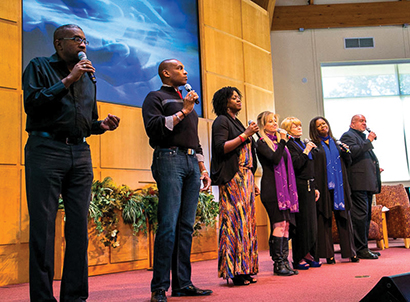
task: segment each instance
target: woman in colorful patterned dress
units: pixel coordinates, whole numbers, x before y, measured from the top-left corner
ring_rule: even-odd
[[[219,185],[220,213],[220,227],[218,261],[218,276],[228,280],[232,278],[234,285],[248,285],[257,281],[252,276],[258,273],[258,255],[256,229],[255,198],[255,192],[254,175],[257,165],[253,136],[258,130],[258,126],[253,121],[246,129],[237,117],[241,109],[241,93],[237,88],[228,86],[220,89],[213,95],[213,109],[217,116],[212,126],[212,147],[211,178],[214,185]]]
[[[278,116],[270,111],[264,111],[258,115],[257,122],[260,129],[260,134],[263,139],[259,140],[257,146],[257,152],[259,160],[263,168],[263,173],[261,183],[261,200],[266,209],[270,220],[271,228],[271,232],[269,242],[270,250],[270,254],[274,263],[274,274],[282,276],[288,276],[297,274],[298,272],[292,269],[289,263],[288,258],[289,251],[288,247],[289,231],[290,225],[295,225],[295,220],[294,213],[298,213],[298,200],[295,176],[292,163],[291,156],[286,146],[287,139],[285,130],[278,128]]]

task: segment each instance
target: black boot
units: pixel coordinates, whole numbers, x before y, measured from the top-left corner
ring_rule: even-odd
[[[271,239],[269,240],[270,250],[270,254],[274,263],[274,271],[273,269],[274,274],[281,276],[288,276],[293,275],[293,272],[286,268],[284,261],[282,250],[282,247],[283,237],[279,237],[271,236]]]
[[[298,271],[293,269],[290,265],[288,258],[289,254],[289,239],[285,237],[282,237],[283,242],[282,243],[282,249],[283,259],[285,266],[288,270],[292,272],[292,274],[297,275],[298,273]]]

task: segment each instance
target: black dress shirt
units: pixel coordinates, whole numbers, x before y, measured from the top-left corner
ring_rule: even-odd
[[[98,115],[96,99],[96,87],[85,73],[77,82],[75,82],[67,90],[61,80],[69,75],[69,71],[66,66],[66,64],[56,53],[50,57],[37,57],[30,61],[23,74],[24,106],[27,115],[26,132],[43,131],[51,133],[54,137],[87,137],[93,134],[100,134],[105,132],[100,127],[101,121],[98,121]]]

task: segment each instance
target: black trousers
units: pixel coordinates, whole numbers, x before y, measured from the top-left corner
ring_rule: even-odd
[[[352,203],[351,214],[354,231],[354,240],[357,251],[364,251],[368,249],[368,236],[370,225],[371,217],[371,213],[372,199],[373,193],[366,191],[352,191],[351,198],[352,196]]]
[[[342,258],[348,258],[356,256],[356,252],[354,242],[354,236],[352,223],[350,211],[345,210],[345,211],[334,210],[333,213],[334,214],[338,232],[340,240],[340,245]],[[332,233],[332,217],[328,218],[323,215],[320,211],[317,212],[318,218],[318,236],[317,240],[318,258],[330,258],[334,256],[334,249]],[[333,204],[334,198],[333,191],[330,191],[330,195],[332,204]]]
[[[88,239],[87,221],[93,175],[89,145],[85,142],[78,145],[71,145],[45,138],[34,136],[30,136],[26,144],[25,150],[26,189],[30,221],[30,242],[29,246],[30,254],[29,274],[30,284],[30,301],[56,301],[53,295],[54,255],[55,221],[58,208],[58,200],[61,193],[63,197],[66,217],[65,230],[66,249],[60,295],[60,301],[85,301],[88,296],[88,261],[87,257]]]

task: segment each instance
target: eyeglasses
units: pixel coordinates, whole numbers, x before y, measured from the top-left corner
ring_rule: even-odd
[[[89,41],[87,41],[84,37],[84,39],[78,36],[74,36],[76,37],[68,38],[60,38],[60,40],[72,40],[78,43],[79,44],[81,44],[83,41],[85,45],[89,45]]]

